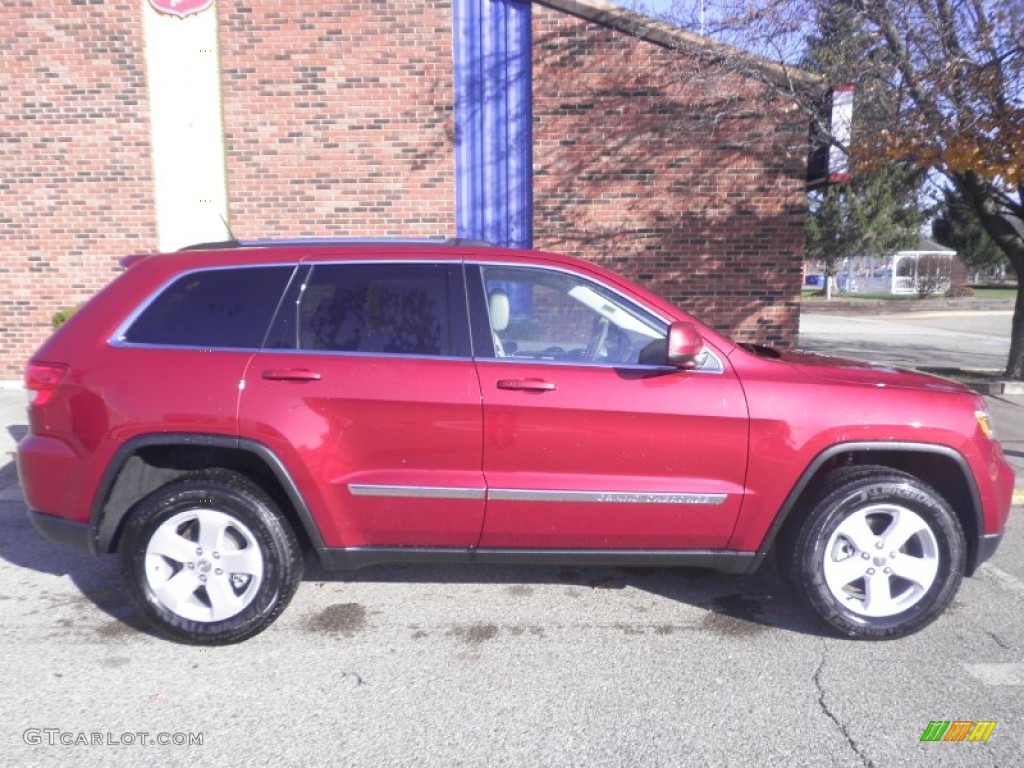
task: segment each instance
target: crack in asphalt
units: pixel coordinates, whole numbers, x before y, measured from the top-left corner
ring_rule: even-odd
[[[1006,643],[995,633],[990,631],[986,631],[986,633],[1000,648],[1009,650],[1012,647]]]
[[[853,751],[867,768],[876,768],[875,764],[859,747],[844,723],[833,712],[825,700],[826,690],[821,681],[821,675],[826,664],[827,648],[823,648],[821,658],[817,668],[814,673],[813,680],[818,693],[818,704],[822,711],[834,724],[842,734]]]

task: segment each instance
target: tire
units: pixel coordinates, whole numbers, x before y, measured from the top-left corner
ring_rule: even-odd
[[[266,629],[290,602],[302,577],[303,559],[295,535],[273,502],[261,489],[239,474],[223,470],[208,470],[187,475],[158,489],[136,504],[123,530],[119,551],[129,598],[144,620],[162,635],[179,642],[203,645],[223,645],[243,641]]]
[[[934,621],[950,605],[959,588],[965,570],[966,550],[963,531],[955,512],[937,491],[912,475],[879,466],[842,468],[827,476],[811,500],[809,511],[788,542],[788,551],[781,553],[786,577],[808,609],[836,633],[854,639],[893,639],[912,634]]]

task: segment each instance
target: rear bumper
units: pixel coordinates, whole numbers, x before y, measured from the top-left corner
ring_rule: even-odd
[[[89,554],[95,554],[91,545],[89,524],[69,520],[59,517],[30,510],[28,514],[31,521],[38,532],[45,538],[55,543]]]

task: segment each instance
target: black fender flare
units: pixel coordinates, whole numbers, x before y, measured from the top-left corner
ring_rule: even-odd
[[[973,475],[964,456],[953,448],[944,445],[896,441],[867,441],[838,443],[822,451],[807,467],[791,490],[767,532],[758,550],[757,563],[761,562],[773,545],[777,536],[793,511],[798,500],[824,465],[830,460],[847,453],[867,454],[879,452],[929,453],[953,460],[961,472],[971,504],[970,513],[978,535],[967,539],[968,557],[966,572],[970,576],[980,563],[979,556],[981,541],[984,535],[984,524],[980,495]]]
[[[121,525],[130,509],[126,508],[107,514],[108,500],[127,462],[142,449],[153,447],[180,447],[197,446],[207,448],[221,448],[251,454],[267,467],[285,493],[313,547],[320,549],[324,547],[320,531],[308,506],[290,473],[281,460],[269,447],[256,441],[231,436],[199,433],[153,433],[136,436],[121,445],[108,465],[94,497],[90,513],[88,539],[89,551],[94,555],[110,553]]]

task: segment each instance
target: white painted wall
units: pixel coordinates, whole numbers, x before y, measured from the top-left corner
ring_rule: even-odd
[[[151,110],[152,149],[159,249],[166,251],[201,242],[227,240],[227,193],[216,6],[184,18],[158,13],[147,0],[140,0],[144,21],[148,88]]]

